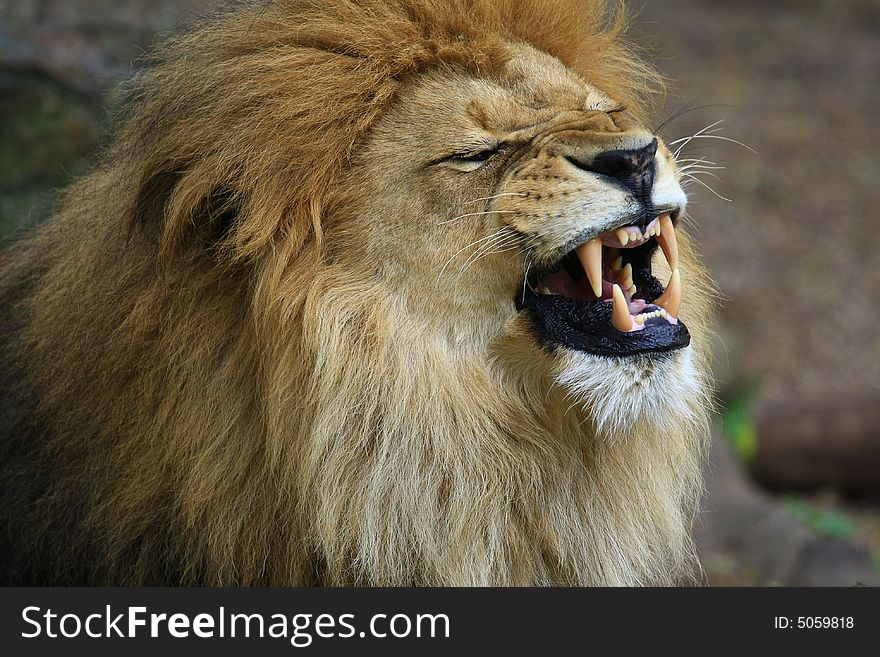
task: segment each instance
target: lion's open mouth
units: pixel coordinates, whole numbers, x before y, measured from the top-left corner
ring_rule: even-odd
[[[517,300],[517,307],[530,313],[537,336],[548,346],[560,345],[573,349],[606,356],[623,356],[670,351],[687,346],[691,340],[687,329],[677,317],[681,303],[681,284],[678,269],[678,248],[674,226],[675,214],[667,212],[658,216],[644,227],[626,226],[603,233],[576,247],[550,268],[530,274],[524,284],[523,293]],[[674,273],[665,289],[651,273],[651,257],[659,245]]]

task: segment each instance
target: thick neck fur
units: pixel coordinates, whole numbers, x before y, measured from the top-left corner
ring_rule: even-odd
[[[27,337],[34,368],[29,379],[42,417],[50,420],[54,435],[46,450],[57,476],[52,495],[80,498],[87,518],[66,537],[77,553],[94,557],[97,581],[232,584],[652,584],[673,582],[690,563],[688,529],[698,488],[700,420],[676,414],[661,433],[636,420],[621,434],[594,435],[589,403],[548,375],[517,368],[512,355],[458,357],[445,341],[427,338],[390,299],[366,288],[331,286],[332,272],[317,278],[296,304],[283,303],[284,282],[245,290],[212,276],[200,278],[190,269],[147,275],[156,266],[150,257],[94,278],[94,271],[121,266],[104,257],[121,238],[106,230],[85,237],[62,231],[42,234],[35,243],[66,277],[63,284],[49,272],[27,305],[33,321]],[[95,270],[66,268],[63,237],[74,240],[80,256],[90,251]],[[267,308],[271,311],[240,313],[241,308]],[[156,565],[174,563],[174,573]]]
[[[317,337],[316,365],[306,389],[307,408],[299,439],[303,468],[299,485],[304,514],[314,518],[313,535],[328,566],[329,583],[470,585],[589,584],[624,585],[674,582],[690,564],[689,525],[699,488],[699,463],[703,426],[698,393],[686,407],[674,408],[692,389],[646,409],[631,409],[630,422],[596,436],[590,400],[561,385],[549,369],[519,368],[502,354],[458,357],[445,340],[412,323],[391,299],[368,294],[321,302],[306,310],[305,332]]]

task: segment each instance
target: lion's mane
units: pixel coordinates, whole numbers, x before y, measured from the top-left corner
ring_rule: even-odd
[[[411,77],[436,66],[458,66],[489,75],[504,57],[504,41],[523,41],[550,53],[636,110],[655,79],[621,40],[603,2],[566,0],[281,0],[245,8],[159,47],[149,72],[133,81],[120,128],[95,171],[68,189],[53,219],[17,244],[0,269],[0,428],[3,438],[0,558],[9,583],[217,584],[627,584],[672,582],[689,563],[688,527],[697,495],[701,422],[653,426],[623,440],[597,440],[586,434],[569,398],[547,396],[552,380],[503,381],[485,356],[455,353],[423,336],[395,300],[324,259],[326,221],[346,200],[339,180],[354,149]]]

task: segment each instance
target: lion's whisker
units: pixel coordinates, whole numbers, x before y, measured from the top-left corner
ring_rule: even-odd
[[[713,171],[720,171],[725,169],[725,167],[711,167],[707,168],[699,167],[694,166],[694,167],[685,168],[678,171],[682,175],[690,173],[709,173]]]
[[[488,256],[497,255],[519,250],[519,245],[515,244],[510,244],[500,248],[496,248],[484,253],[477,257],[472,259],[459,273],[464,273],[465,270],[474,264],[479,260]]]
[[[720,165],[705,158],[684,158],[678,161],[680,163],[687,163],[680,166],[678,171],[685,171],[693,169],[720,170],[726,169],[726,167]]]
[[[684,163],[684,162],[700,164],[703,163],[709,165],[716,165],[717,163],[709,160],[703,157],[698,158],[681,158],[677,159],[677,163]]]
[[[516,213],[516,211],[508,210],[489,210],[487,211],[476,212],[463,214],[448,220],[443,221],[438,223],[438,226],[447,224],[452,223],[461,219],[474,216],[478,216],[491,214],[498,213]]]
[[[709,131],[724,123],[724,119],[720,119],[716,121],[707,125],[693,133],[692,135],[687,137],[683,137],[673,141],[669,141],[667,145],[675,145],[683,141],[687,141],[696,135],[704,134]]]
[[[695,170],[691,170],[683,174],[685,175],[693,177],[693,176],[706,175],[714,178],[719,181],[722,181],[721,177],[711,171],[701,170],[700,168]]]
[[[481,245],[468,259],[460,269],[458,274],[460,275],[475,262],[481,258],[491,254],[501,248],[505,248],[510,245],[515,245],[518,241],[518,237],[515,233],[507,235],[503,234],[496,239],[491,240]]]
[[[502,227],[497,231],[486,236],[480,238],[468,244],[456,252],[446,261],[438,274],[437,281],[442,276],[448,266],[457,256],[471,248],[475,247],[482,242],[493,239],[499,236],[508,227]]]
[[[698,136],[705,134],[710,130],[721,124],[724,120],[722,119],[708,125],[689,136],[668,143],[668,146],[674,146],[680,143],[680,146],[674,151],[674,157],[678,158],[684,148],[694,139]]]
[[[522,294],[521,303],[525,302],[526,288],[527,284],[531,290],[531,286],[528,281],[528,277],[531,265],[532,264],[529,258],[530,251],[526,251],[525,258],[525,270],[523,282],[523,287]]]
[[[680,221],[687,225],[689,231],[695,235],[701,235],[703,231],[702,228],[702,223],[693,220],[686,209],[680,216]]]
[[[688,179],[697,183],[709,190],[713,194],[720,199],[732,203],[732,199],[725,197],[720,194],[709,185],[702,180],[696,177],[691,174],[684,174]]]
[[[471,204],[483,201],[488,201],[507,196],[514,196],[525,197],[528,195],[524,193],[504,192],[506,193],[501,193],[491,196],[478,198],[471,201],[468,201],[464,204]]]
[[[714,139],[722,141],[730,142],[740,146],[748,150],[753,153],[758,154],[755,150],[746,144],[738,140],[731,138],[718,135],[710,134],[699,134],[691,137],[691,139]]]

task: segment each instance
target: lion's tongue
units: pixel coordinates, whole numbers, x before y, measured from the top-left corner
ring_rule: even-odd
[[[627,332],[643,329],[645,321],[654,317],[663,317],[671,323],[676,323],[681,303],[681,284],[678,266],[678,247],[676,234],[669,213],[665,213],[650,223],[643,234],[637,227],[631,226],[609,231],[577,247],[576,253],[596,298],[611,301],[613,308],[611,321],[616,329]],[[651,236],[656,236],[659,244],[672,270],[672,275],[663,295],[654,301],[653,305],[658,306],[662,310],[641,314],[640,309],[632,308],[618,284],[610,284],[603,280],[602,248],[604,243],[613,242],[617,248],[633,248],[645,243]],[[602,289],[611,286],[610,290]]]

